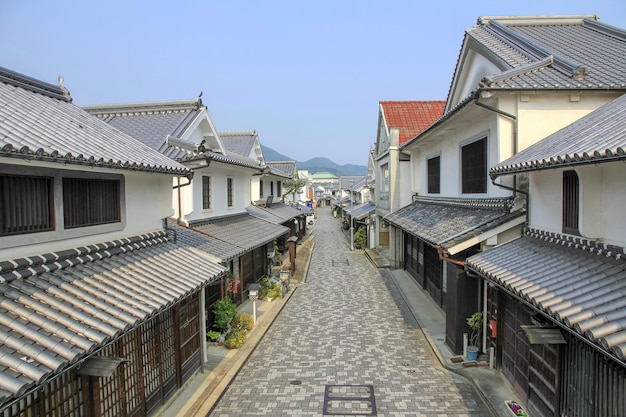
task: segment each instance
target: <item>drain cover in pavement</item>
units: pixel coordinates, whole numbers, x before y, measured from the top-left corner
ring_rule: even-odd
[[[326,385],[325,394],[323,415],[343,415],[366,416],[377,416],[373,385]]]

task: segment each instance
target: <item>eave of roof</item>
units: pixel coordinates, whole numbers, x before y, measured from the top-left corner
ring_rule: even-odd
[[[281,202],[273,202],[270,207],[252,206],[248,206],[246,209],[251,215],[268,221],[277,224],[283,224],[303,215],[305,214],[296,208]]]
[[[560,235],[539,230],[526,229],[521,237],[466,259],[467,267],[505,290],[515,297],[532,306],[560,325],[626,366],[626,343],[624,338],[626,325],[626,304],[621,301],[626,290],[626,249],[572,236]]]
[[[626,93],[618,98],[608,103],[540,141],[534,144],[508,159],[491,168],[489,174],[492,179],[504,175],[570,166],[626,160],[626,102]]]

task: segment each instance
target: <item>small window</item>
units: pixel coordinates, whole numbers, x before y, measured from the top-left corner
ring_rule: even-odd
[[[118,222],[121,222],[120,195],[120,182],[116,180],[86,179],[79,178],[63,178],[63,199],[64,221],[66,229]]]
[[[202,179],[202,202],[203,210],[210,210],[211,208],[211,177],[209,176],[203,176]]]
[[[462,185],[462,194],[487,193],[487,139],[484,138],[471,143],[461,148],[461,163]]]
[[[428,193],[440,193],[440,161],[442,157],[438,156],[433,158],[428,159],[428,164],[427,169]]]
[[[227,207],[233,207],[234,205],[234,182],[233,178],[227,178]]]
[[[53,193],[53,178],[45,177],[17,176],[8,175],[0,175],[0,236],[31,233],[54,230]]]
[[[382,175],[382,184],[381,191],[385,192],[389,192],[390,182],[389,168],[388,164],[385,164],[381,166]]]
[[[263,198],[264,196],[263,182],[261,179],[260,184],[260,198]]]
[[[563,233],[574,234],[579,235],[579,184],[578,177],[575,171],[565,171],[563,174],[563,205],[562,228]]]
[[[274,182],[272,182],[274,181],[270,182],[270,195],[274,196]]]
[[[281,181],[277,181],[277,197],[281,198],[282,196],[282,185]]]

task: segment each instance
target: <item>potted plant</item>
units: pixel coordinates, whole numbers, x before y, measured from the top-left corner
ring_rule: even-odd
[[[266,275],[265,277],[261,279],[260,284],[258,296],[260,300],[264,299],[267,295],[269,290],[271,289],[272,285],[269,281],[269,279]]]
[[[467,318],[467,323],[471,330],[469,340],[469,344],[467,348],[467,356],[469,361],[474,361],[477,359],[479,347],[478,346],[479,339],[482,327],[483,315],[481,311],[473,313],[470,317]]]
[[[224,346],[230,349],[235,349],[240,347],[244,343],[246,336],[246,330],[242,329],[233,329],[226,334],[224,342]]]
[[[214,303],[213,307],[214,319],[214,326],[223,331],[227,329],[229,323],[234,316],[237,312],[236,306],[228,296]]]
[[[220,332],[213,330],[211,330],[206,333],[206,334],[209,341],[213,342],[217,342],[218,339],[221,334]]]
[[[277,297],[281,295],[282,289],[280,285],[278,284],[272,284],[270,288],[267,293],[267,297],[268,301],[270,301]]]

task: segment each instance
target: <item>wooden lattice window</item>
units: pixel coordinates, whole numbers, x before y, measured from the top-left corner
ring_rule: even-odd
[[[0,236],[31,233],[54,230],[53,192],[53,179],[48,177],[42,177],[7,175],[0,175]]]
[[[80,417],[85,416],[83,389],[81,382],[84,380],[72,373],[65,372],[45,385],[42,391],[43,406],[45,411],[45,415],[55,416]]]
[[[209,176],[203,176],[202,179],[202,201],[203,209],[206,210],[210,210],[211,208],[211,177]]]
[[[563,174],[563,204],[562,227],[563,233],[574,234],[579,235],[579,184],[578,177],[575,171],[565,171]]]
[[[466,145],[461,148],[461,156],[462,194],[483,193],[487,192],[487,139],[483,138]]]
[[[181,363],[185,363],[189,359],[193,357],[197,352],[200,347],[199,336],[199,312],[199,304],[196,297],[189,297],[180,303],[180,322],[179,327]]]
[[[234,179],[232,178],[227,178],[227,207],[233,207],[234,205]]]
[[[441,158],[442,157],[439,156],[428,159],[427,172],[428,189],[428,193],[440,193],[440,166]]]
[[[120,181],[116,180],[88,179],[80,178],[63,178],[63,203],[65,228],[72,228],[117,222],[121,222]]]

